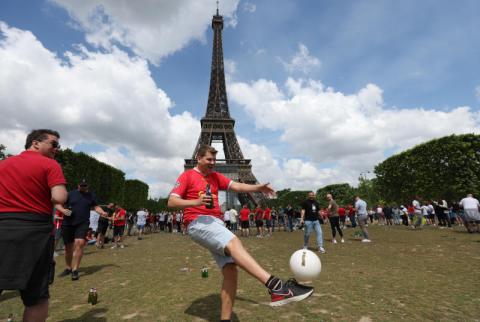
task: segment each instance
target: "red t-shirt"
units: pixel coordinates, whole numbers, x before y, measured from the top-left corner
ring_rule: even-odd
[[[247,208],[242,208],[240,211],[240,220],[243,221],[248,221],[249,219],[250,210]]]
[[[114,225],[115,226],[125,226],[126,222],[126,212],[124,209],[120,208],[119,209],[115,214]]]
[[[233,181],[230,179],[217,172],[212,172],[205,176],[196,169],[190,169],[181,174],[170,194],[187,200],[195,200],[205,193],[207,182],[210,186],[211,192],[214,204],[213,208],[209,209],[204,206],[190,207],[184,209],[184,222],[186,226],[192,221],[196,219],[198,215],[210,215],[219,218],[223,221],[223,215],[219,206],[218,195],[219,190],[227,190]]]
[[[263,214],[264,214],[263,210],[259,207],[257,209],[256,207],[255,214],[255,220],[263,220]]]
[[[18,155],[10,157],[0,162],[0,213],[9,212],[24,212],[48,215],[51,215],[53,207],[51,200],[51,188],[56,185],[67,184],[61,168],[56,160],[46,157],[37,152],[31,151],[25,151]]]
[[[338,209],[338,215],[341,217],[345,217],[346,213],[346,212],[345,208],[341,207],[339,208]]]
[[[267,220],[271,220],[271,209],[267,207],[264,211],[264,219]]]

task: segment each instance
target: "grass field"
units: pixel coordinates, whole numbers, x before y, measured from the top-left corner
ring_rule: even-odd
[[[459,228],[451,230],[441,230],[428,227],[420,231],[409,230],[404,227],[371,226],[369,229],[373,243],[365,244],[353,239],[353,229],[345,230],[346,244],[334,244],[325,241],[327,253],[321,255],[323,268],[319,279],[314,282],[315,292],[308,300],[273,309],[268,306],[269,298],[265,287],[244,272],[240,273],[238,292],[234,310],[233,321],[480,321],[480,234],[468,234]],[[73,282],[68,278],[57,278],[51,289],[50,315],[48,321],[218,321],[220,309],[220,273],[207,251],[193,243],[189,238],[178,234],[155,233],[147,235],[144,240],[127,239],[125,249],[99,249],[89,246],[83,259],[79,281]],[[270,238],[260,239],[255,238],[243,239],[244,245],[266,269],[284,278],[290,277],[288,262],[290,255],[302,245],[303,235],[300,231],[291,233],[279,232]],[[4,321],[9,313],[14,313],[16,322],[21,320],[22,304],[17,292],[9,291],[0,295],[0,321]],[[98,289],[99,302],[95,307],[87,303],[88,291],[92,286]],[[205,265],[209,267],[209,277],[202,280],[200,269]],[[58,257],[57,273],[64,269],[63,257]],[[189,266],[193,271],[181,273],[180,268]],[[324,226],[324,235],[327,239],[331,232]]]

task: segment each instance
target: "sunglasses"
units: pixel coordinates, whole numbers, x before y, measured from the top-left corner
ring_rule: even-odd
[[[60,145],[58,141],[50,141],[49,143],[51,144],[52,148],[56,149],[60,149],[61,146]]]

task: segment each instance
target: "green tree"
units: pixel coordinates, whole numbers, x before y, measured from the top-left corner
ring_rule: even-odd
[[[448,136],[426,142],[406,151],[390,157],[375,167],[376,180],[375,185],[378,192],[388,202],[409,202],[416,195],[426,199],[435,199],[457,200],[469,192],[476,194],[480,193],[480,135],[470,134]]]
[[[139,180],[125,180],[125,190],[124,205],[123,205],[126,210],[133,211],[137,210],[141,208],[147,208],[148,195],[149,185]]]
[[[341,183],[339,184],[334,184],[328,185],[317,190],[316,195],[318,201],[321,207],[328,207],[328,202],[326,196],[329,192],[333,197],[336,201],[338,205],[345,206],[349,204],[353,204],[355,195],[357,190],[351,186],[347,183]]]

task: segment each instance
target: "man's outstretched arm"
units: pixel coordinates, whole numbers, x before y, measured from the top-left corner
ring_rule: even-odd
[[[229,188],[231,190],[235,192],[243,193],[256,192],[261,192],[267,195],[271,196],[275,196],[275,192],[269,183],[261,184],[253,184],[255,185],[236,182],[232,182]]]

